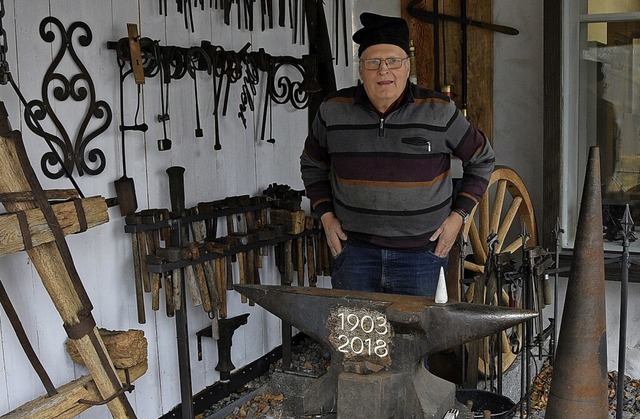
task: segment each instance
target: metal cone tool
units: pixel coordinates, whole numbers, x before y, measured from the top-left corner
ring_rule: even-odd
[[[592,147],[589,153],[572,261],[568,282],[548,402],[545,417],[549,419],[591,418],[600,419],[608,417],[608,390],[605,290],[602,211],[601,196],[600,161],[598,147]]]
[[[435,297],[435,303],[439,304],[448,303],[448,295],[446,286],[446,282],[444,270],[441,266]]]

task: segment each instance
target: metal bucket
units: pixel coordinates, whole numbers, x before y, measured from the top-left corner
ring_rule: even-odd
[[[513,418],[515,415],[514,409],[515,404],[512,400],[505,396],[487,391],[470,389],[456,389],[456,400],[465,406],[470,399],[473,403],[472,412],[475,418],[483,418],[483,411],[488,409],[491,413],[491,418],[504,418],[502,419]]]

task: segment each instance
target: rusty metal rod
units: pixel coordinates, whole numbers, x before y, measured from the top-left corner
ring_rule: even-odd
[[[616,392],[616,419],[622,419],[623,415],[624,399],[624,381],[626,353],[626,341],[627,321],[628,311],[627,307],[628,299],[628,284],[629,262],[629,237],[634,225],[629,212],[629,204],[626,204],[625,211],[621,222],[623,243],[622,244],[621,269],[621,296],[619,332],[618,372]]]
[[[10,300],[2,282],[0,279],[0,304],[3,308],[27,357],[44,386],[49,396],[52,396],[58,393],[54,385],[36,354],[34,349],[29,340],[25,330],[20,321],[13,305]]]

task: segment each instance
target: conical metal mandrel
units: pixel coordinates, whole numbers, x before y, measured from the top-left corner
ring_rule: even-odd
[[[608,389],[604,257],[601,194],[600,161],[598,147],[591,147],[587,167],[574,248],[573,257],[568,283],[549,396],[545,417],[550,419],[587,418],[601,419],[608,417]]]

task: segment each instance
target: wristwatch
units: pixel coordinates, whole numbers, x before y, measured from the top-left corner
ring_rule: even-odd
[[[456,208],[451,210],[454,212],[458,214],[462,217],[463,221],[463,224],[466,223],[469,217],[469,215],[464,209]]]

